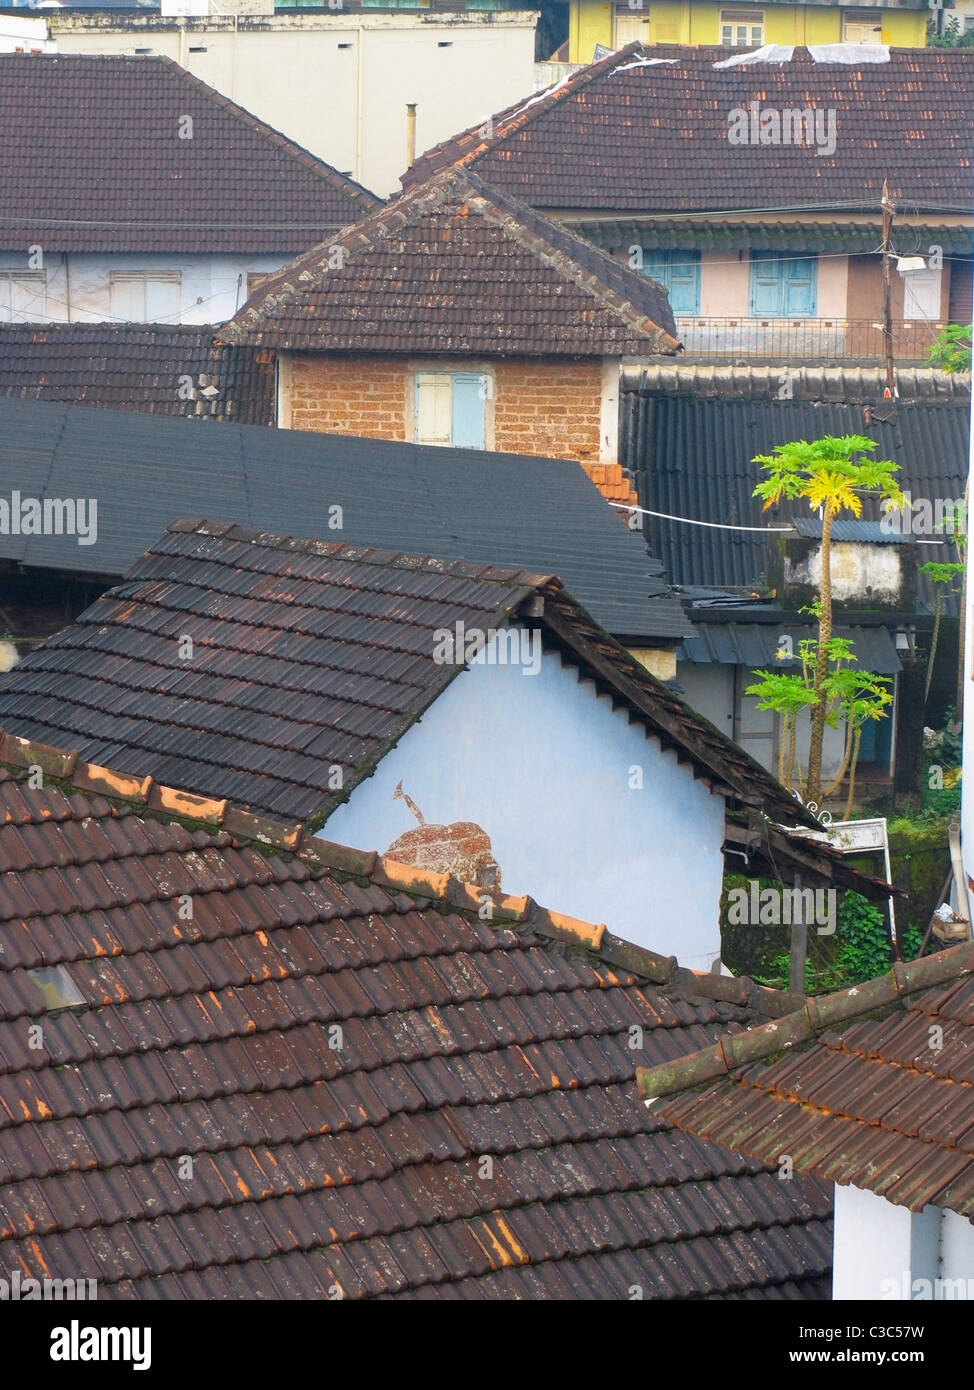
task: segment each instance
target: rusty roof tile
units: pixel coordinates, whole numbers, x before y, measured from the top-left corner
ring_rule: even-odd
[[[336,1281],[349,1296],[448,1296],[461,1289],[502,1297],[505,1285],[479,1282],[516,1269],[529,1270],[534,1290],[612,1297],[622,1258],[662,1296],[813,1289],[827,1266],[811,1226],[828,1215],[821,1184],[799,1181],[784,1195],[740,1179],[760,1168],[658,1125],[650,1135],[632,1083],[626,1029],[637,1020],[669,1057],[734,1028],[688,978],[663,997],[649,980],[662,959],[638,951],[626,968],[599,958],[604,932],[521,899],[499,899],[496,922],[480,922],[469,887],[305,837],[268,844],[255,818],[162,793],[139,815],[131,782],[83,771],[85,791],[51,786],[26,792],[25,768],[0,776],[0,804],[16,812],[0,822],[0,938],[25,935],[18,962],[64,962],[89,1003],[49,1016],[45,1054],[27,1049],[17,1020],[39,1008],[20,966],[0,974],[0,1247],[32,1272],[47,1268],[99,1278],[102,1297],[325,1296]],[[722,1253],[731,1233],[745,1231],[762,1256],[757,1284]],[[773,1234],[784,1220],[809,1234],[787,1246]],[[193,894],[193,919],[182,922],[174,908],[183,888]],[[661,1242],[699,1253],[660,1264]],[[569,1281],[555,1262],[586,1263],[584,1281]],[[195,1181],[180,1181],[175,1164],[192,1156]],[[750,1004],[720,1007],[756,1021]],[[478,1174],[484,1156],[493,1158],[493,1179]]]

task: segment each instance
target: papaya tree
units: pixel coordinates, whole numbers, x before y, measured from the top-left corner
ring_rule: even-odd
[[[934,587],[935,599],[933,627],[925,681],[924,700],[924,709],[928,699],[937,653],[943,608],[944,593],[964,571],[964,564],[952,562],[928,562],[918,567],[918,573],[927,575]]]
[[[754,495],[762,498],[765,510],[785,500],[806,501],[812,511],[820,512],[822,524],[820,590],[818,608],[818,626],[811,683],[814,699],[809,708],[811,725],[805,799],[819,802],[822,790],[822,754],[829,703],[825,689],[829,674],[829,644],[832,638],[833,616],[831,563],[833,522],[847,511],[857,518],[861,517],[863,497],[876,496],[889,508],[903,506],[903,494],[895,478],[899,466],[890,460],[875,460],[868,456],[877,448],[876,442],[862,435],[826,436],[816,441],[794,441],[777,447],[773,453],[753,458],[768,475],[754,489]]]

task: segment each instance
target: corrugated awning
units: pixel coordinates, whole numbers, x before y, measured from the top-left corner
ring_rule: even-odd
[[[740,665],[750,669],[777,667],[782,670],[798,669],[799,661],[777,661],[776,656],[783,636],[790,637],[793,650],[797,653],[800,640],[814,636],[814,629],[810,626],[745,623],[705,623],[694,618],[695,637],[683,640],[677,658],[696,664],[710,663]],[[896,675],[902,668],[889,628],[881,626],[836,627],[834,635],[852,640],[859,668],[881,675]]]

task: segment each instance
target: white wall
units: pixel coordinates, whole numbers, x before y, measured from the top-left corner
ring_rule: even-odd
[[[554,654],[545,653],[537,675],[525,675],[518,666],[474,665],[462,672],[328,822],[321,833],[330,840],[380,852],[416,824],[403,802],[392,797],[399,780],[429,823],[476,822],[489,834],[507,894],[529,894],[544,906],[606,926],[613,932],[700,969],[708,969],[720,950],[718,912],[722,875],[723,801],[645,732]],[[643,790],[629,789],[630,767],[643,767]]]
[[[69,13],[48,16],[59,53],[132,53],[138,48],[174,59],[200,78],[312,152],[384,197],[399,189],[399,176],[406,166],[406,103],[416,103],[416,154],[534,93],[534,13],[529,11],[380,15],[345,14],[339,13],[260,16],[211,16],[178,21],[154,16]]]
[[[230,319],[247,298],[247,274],[268,273],[281,267],[292,258],[286,254],[250,256],[201,255],[197,256],[134,254],[112,255],[43,254],[43,272],[46,278],[46,294],[31,298],[29,311],[14,314],[14,322],[61,322],[90,323],[111,320],[111,272],[145,271],[180,274],[180,310],[176,316],[167,316],[166,321],[188,324],[218,324]],[[27,247],[23,253],[0,253],[0,270],[28,271]]]
[[[974,1298],[974,1226],[965,1216],[931,1205],[916,1214],[878,1195],[852,1186],[835,1186],[833,1299],[937,1300]]]

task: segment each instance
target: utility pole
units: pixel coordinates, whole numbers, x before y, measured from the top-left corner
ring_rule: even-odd
[[[886,393],[890,399],[896,399],[893,357],[893,337],[891,295],[891,233],[894,210],[893,201],[889,198],[887,181],[884,179],[882,199],[882,246],[883,268],[883,330],[885,354],[886,380]]]

